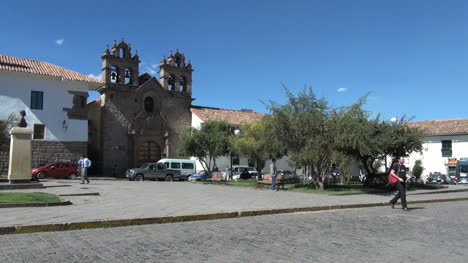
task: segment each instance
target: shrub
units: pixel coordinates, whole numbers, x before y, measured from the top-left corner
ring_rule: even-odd
[[[417,160],[414,165],[412,171],[414,177],[416,177],[416,179],[419,179],[421,176],[424,170],[423,165],[422,167],[422,162],[421,160]]]

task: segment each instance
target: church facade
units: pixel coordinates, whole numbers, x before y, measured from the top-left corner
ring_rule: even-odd
[[[89,133],[88,154],[94,161],[95,173],[105,176],[123,177],[127,168],[137,167],[146,162],[153,162],[162,158],[179,158],[177,151],[181,133],[191,126],[192,82],[192,66],[190,62],[186,62],[184,54],[177,51],[162,59],[159,66],[159,79],[146,73],[139,75],[139,57],[137,53],[132,54],[131,46],[122,40],[119,44],[115,42],[110,50],[108,46],[104,51],[102,57],[102,78],[104,85],[97,89],[101,96],[88,104]]]

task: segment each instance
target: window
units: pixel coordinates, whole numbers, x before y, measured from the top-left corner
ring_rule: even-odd
[[[70,165],[66,163],[61,163],[61,167],[59,168],[70,168]]]
[[[154,102],[152,98],[150,97],[146,97],[144,100],[144,110],[149,113],[153,112],[154,108]]]
[[[442,157],[452,157],[452,141],[450,140],[442,140],[442,147],[441,152],[442,150]]]
[[[193,169],[194,167],[193,163],[182,163],[182,169]]]
[[[34,139],[45,139],[45,125],[41,124],[34,124],[33,140]]]
[[[177,163],[171,162],[171,168],[176,169],[180,169],[180,163]]]
[[[240,162],[239,157],[235,156],[237,157],[232,157],[232,164],[235,165],[239,165]]]
[[[35,109],[42,110],[43,108],[43,92],[39,91],[31,91],[31,109]]]

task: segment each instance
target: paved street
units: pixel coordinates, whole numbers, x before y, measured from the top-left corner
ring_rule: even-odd
[[[182,182],[159,182],[149,181],[139,182],[92,180],[90,185],[80,185],[78,181],[53,181],[45,182],[46,186],[64,186],[62,187],[50,187],[39,190],[27,190],[31,192],[39,191],[57,194],[68,194],[99,193],[99,196],[66,196],[61,199],[73,201],[71,206],[47,207],[1,208],[0,226],[29,225],[121,219],[189,215],[269,209],[320,206],[387,202],[391,198],[390,193],[386,195],[366,195],[332,196],[324,194],[309,194],[284,191],[256,190],[252,188],[224,186],[224,185],[197,184]],[[418,191],[411,191],[408,197],[408,201],[448,198],[468,197],[468,192],[417,195]],[[462,189],[468,189],[468,186],[451,186],[451,188]],[[17,190],[21,192],[27,192],[24,190]]]
[[[99,229],[0,236],[0,262],[193,262],[466,262],[468,251],[466,247],[466,238],[468,234],[468,201],[419,205],[408,212],[387,207],[290,214],[168,224],[124,227],[108,229]]]

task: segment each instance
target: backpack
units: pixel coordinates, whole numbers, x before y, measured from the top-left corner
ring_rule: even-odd
[[[398,182],[398,179],[395,177],[391,175],[392,168],[390,168],[390,170],[388,174],[388,180],[389,184],[394,185]],[[397,174],[400,168],[400,165],[398,165],[398,168],[396,172]]]

